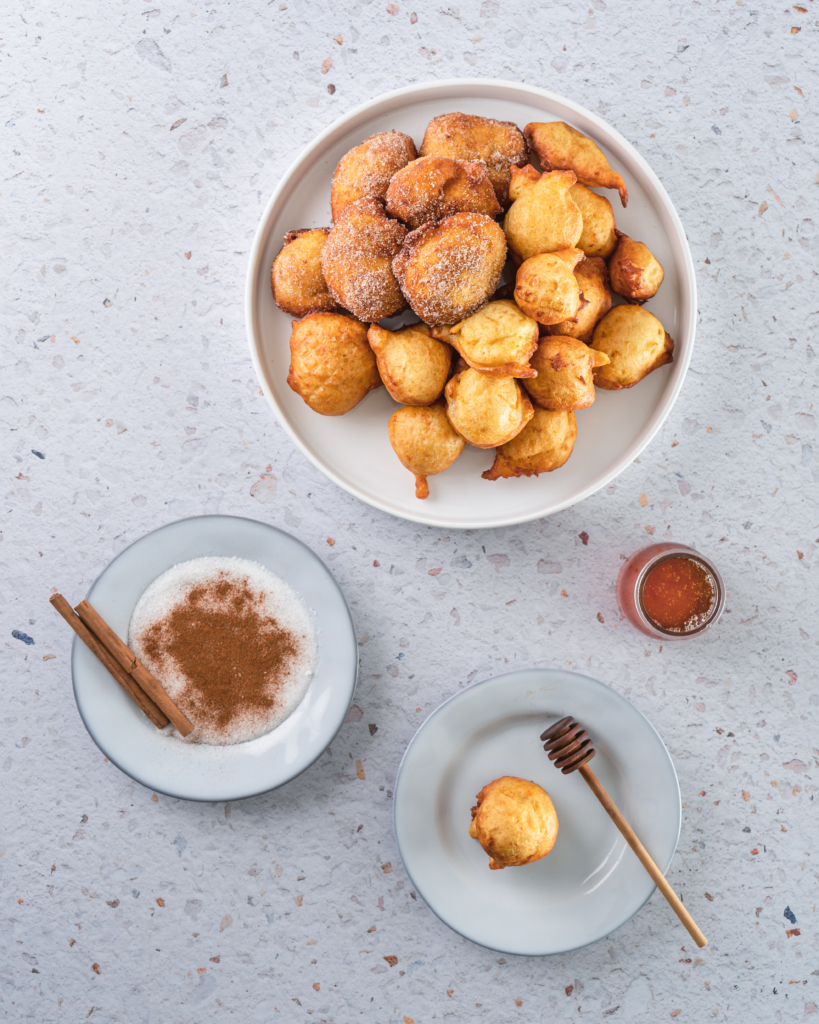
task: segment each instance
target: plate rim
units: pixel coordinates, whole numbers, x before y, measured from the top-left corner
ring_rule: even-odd
[[[408,877],[430,911],[445,925],[463,938],[481,947],[508,955],[537,957],[562,955],[583,948],[608,937],[632,920],[645,906],[657,891],[656,883],[649,891],[644,901],[630,914],[611,930],[602,932],[582,943],[559,950],[543,953],[522,953],[485,944],[465,934],[443,917],[427,899],[414,877],[404,857],[399,837],[397,793],[406,758],[419,735],[431,720],[448,705],[470,691],[485,684],[534,672],[557,673],[583,680],[603,689],[621,699],[642,718],[656,736],[668,760],[677,791],[676,811],[677,823],[675,840],[665,866],[660,865],[663,876],[667,874],[678,848],[682,821],[682,804],[679,780],[674,762],[662,737],[645,714],[621,693],[602,681],[581,673],[566,670],[533,666],[489,677],[457,691],[436,707],[418,727],[406,747],[396,772],[394,785],[393,810],[393,828],[397,849]]]
[[[645,450],[659,431],[677,401],[691,363],[697,328],[697,298],[696,275],[686,233],[677,210],[659,178],[643,156],[617,129],[591,110],[560,94],[527,83],[494,78],[427,79],[384,93],[357,105],[334,120],[298,153],[279,180],[259,219],[250,251],[245,289],[245,326],[254,370],[265,397],[291,441],[324,476],[366,505],[407,521],[438,528],[473,530],[515,525],[554,515],[586,499],[606,486]],[[299,169],[331,134],[370,109],[429,90],[470,89],[475,87],[524,92],[537,99],[557,102],[588,119],[605,135],[609,135],[625,148],[651,182],[671,219],[682,251],[684,272],[680,274],[682,296],[681,305],[688,312],[689,324],[684,357],[675,364],[680,368],[663,411],[618,458],[607,471],[576,495],[559,502],[551,508],[497,516],[480,523],[466,522],[445,516],[394,508],[374,495],[367,494],[353,482],[344,479],[303,440],[280,407],[268,384],[260,356],[261,342],[256,340],[254,325],[254,301],[260,276],[259,263],[263,240],[273,210],[283,192]]]
[[[346,710],[327,744],[323,744],[314,758],[293,774],[275,785],[236,795],[214,797],[181,795],[168,789],[148,783],[121,765],[118,759],[101,746],[87,721],[77,694],[77,673],[76,662],[77,652],[86,647],[75,632],[72,642],[70,660],[73,694],[76,707],[84,727],[97,748],[122,773],[145,788],[175,799],[199,803],[232,802],[262,795],[280,788],[306,772],[323,754],[327,746],[331,745],[340,731],[354,698],[360,672],[359,657],[355,658],[354,674]],[[289,538],[308,551],[323,567],[342,600],[347,616],[354,644],[358,644],[355,623],[346,596],[332,573],[315,551],[299,538],[275,525],[245,516],[215,513],[206,513],[202,515],[181,517],[156,527],[132,541],[114,556],[97,575],[88,587],[85,596],[86,601],[97,583],[116,561],[138,543],[153,535],[178,524],[198,520],[240,520],[270,529]]]

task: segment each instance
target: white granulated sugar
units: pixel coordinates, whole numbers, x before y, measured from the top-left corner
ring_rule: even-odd
[[[163,685],[173,699],[185,710],[187,702],[195,728],[186,741],[218,745],[241,743],[270,732],[290,716],[306,695],[315,667],[317,647],[315,625],[305,604],[287,583],[262,565],[246,559],[225,557],[202,557],[177,564],[153,581],[141,596],[132,613],[128,636],[129,646]],[[277,626],[297,640],[296,651],[269,681],[269,690],[276,695],[271,707],[236,713],[226,725],[197,721],[192,698],[192,684],[177,662],[167,655],[152,657],[147,650],[150,632],[186,601],[194,588],[206,587],[205,601],[208,609],[228,611],[231,603],[209,589],[223,582],[247,587],[254,599],[253,612],[275,621]],[[179,736],[171,726],[167,728],[169,735]]]

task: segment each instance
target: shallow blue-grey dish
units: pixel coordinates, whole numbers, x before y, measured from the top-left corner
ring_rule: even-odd
[[[330,571],[313,551],[294,537],[270,525],[238,517],[214,515],[181,520],[162,527],[134,542],[109,564],[92,586],[86,598],[120,637],[126,641],[130,616],[141,594],[154,579],[178,562],[205,556],[237,557],[256,561],[284,579],[302,599],[313,616],[317,637],[317,664],[306,695],[294,712],[277,728],[255,740],[227,747],[186,743],[155,728],[77,637],[72,650],[72,673],[77,706],[87,730],[101,751],[126,774],[150,789],[182,799],[216,801],[240,799],[275,789],[302,773],[328,747],[343,722],[352,699],[357,676],[358,654],[353,623],[345,598]]]
[[[545,955],[571,951],[611,934],[641,909],[656,889],[655,885],[578,772],[565,776],[547,759],[538,735],[556,720],[571,714],[587,729],[597,752],[590,765],[660,868],[666,873],[676,850],[682,818],[679,785],[671,757],[653,726],[627,699],[597,680],[570,672],[532,668],[495,677],[461,691],[438,707],[419,729],[403,756],[395,786],[394,815],[397,846],[412,882],[434,913],[448,926],[470,940],[500,952],[523,955]],[[475,797],[484,786],[504,774],[539,783],[551,796],[560,824],[555,845],[548,857],[527,866],[490,870],[487,854],[468,833]],[[667,928],[683,928],[668,907]]]

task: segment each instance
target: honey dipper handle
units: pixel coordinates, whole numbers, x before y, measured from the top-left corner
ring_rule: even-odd
[[[594,793],[612,820],[696,943],[698,947],[704,947],[708,941],[666,879],[612,800],[589,766],[585,763],[578,770]]]

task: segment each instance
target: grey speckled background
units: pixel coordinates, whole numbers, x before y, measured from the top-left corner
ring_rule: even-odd
[[[801,1021],[819,1013],[817,814],[817,447],[817,2],[794,7],[737,0],[447,4],[141,0],[22,2],[1,15],[2,485],[0,572],[2,913],[0,991],[3,1019],[44,1022],[405,1021]],[[299,148],[341,113],[384,90],[429,78],[480,75],[537,82],[599,111],[645,155],[663,180],[687,228],[698,277],[701,322],[691,372],[668,422],[642,458],[605,491],[554,518],[504,530],[447,536],[375,513],[326,482],[291,445],[259,393],[245,343],[242,299],[248,247],[267,196]],[[459,939],[413,895],[393,842],[390,793],[400,755],[420,720],[444,698],[471,681],[524,664],[581,668],[626,694],[657,726],[676,762],[684,803],[683,833],[669,876],[712,941],[699,955],[659,896],[607,941],[552,959],[507,958]],[[361,639],[360,719],[345,725],[331,752],[284,790],[228,806],[188,804],[152,795],[105,762],[83,729],[71,696],[68,630],[46,604],[52,586],[78,598],[117,550],[167,520],[214,511],[260,518],[290,530],[324,556],[352,603]],[[647,540],[647,533],[689,542],[717,558],[730,589],[729,610],[713,636],[659,649],[619,624],[612,587],[621,558]]]

